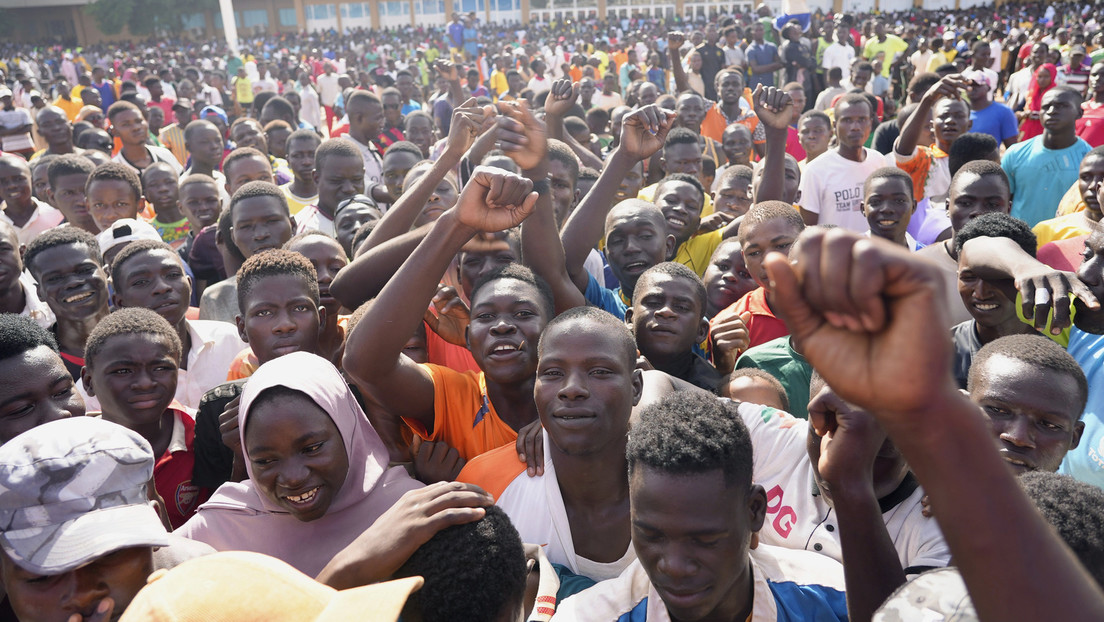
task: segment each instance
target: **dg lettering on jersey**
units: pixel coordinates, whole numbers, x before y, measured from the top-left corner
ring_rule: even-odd
[[[784,492],[781,486],[776,485],[767,492],[767,504],[766,511],[768,520],[773,520],[772,525],[774,529],[781,537],[785,538],[789,536],[796,521],[797,517],[796,513],[791,506],[783,506],[783,500]]]

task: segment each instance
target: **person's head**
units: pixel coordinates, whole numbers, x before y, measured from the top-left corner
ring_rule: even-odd
[[[247,183],[255,181],[274,183],[275,179],[273,175],[272,166],[266,154],[251,147],[238,147],[225,157],[223,163],[222,170],[226,180],[225,189],[231,196]]]
[[[744,93],[744,80],[742,72],[730,69],[723,69],[716,74],[714,80],[715,86],[723,105],[730,106],[737,103],[739,99]]]
[[[316,150],[314,178],[318,188],[318,209],[331,216],[341,201],[364,192],[364,160],[358,148],[349,140],[341,138],[324,140]]]
[[[746,294],[759,287],[747,268],[739,241],[735,239],[726,239],[719,244],[713,254],[702,278],[706,289],[706,314],[709,318],[734,303]]]
[[[1081,104],[1083,99],[1077,90],[1069,86],[1061,85],[1050,89],[1042,96],[1041,111],[1041,121],[1045,132],[1051,135],[1074,134],[1076,121],[1081,118],[1082,114]]]
[[[985,214],[992,213],[1008,214],[1011,209],[1011,193],[1008,177],[999,164],[986,160],[975,160],[967,163],[961,167],[951,180],[948,198],[948,215],[951,221],[952,230],[957,233],[963,229],[966,223]]]
[[[49,203],[49,184],[48,173],[49,167],[59,156],[52,154],[46,154],[38,158],[30,164],[33,196],[37,199],[43,202]]]
[[[752,443],[735,405],[699,391],[680,391],[644,408],[629,434],[628,451],[631,534],[638,558],[673,620],[733,619],[750,604],[752,579],[748,555],[754,534],[763,526],[767,501],[763,487],[752,484]]]
[[[280,188],[271,183],[263,181],[248,182],[234,193],[228,210],[231,229],[230,233],[232,241],[246,259],[257,253],[282,246],[292,236],[294,228],[285,195]]]
[[[296,179],[301,182],[308,179],[313,180],[313,175],[315,168],[315,153],[321,142],[320,138],[314,131],[307,129],[293,131],[287,138],[285,149],[288,165]]]
[[[726,213],[736,216],[742,216],[750,209],[752,202],[752,186],[754,179],[754,172],[750,167],[737,164],[729,164],[715,184],[716,190],[712,195],[714,212]]]
[[[785,389],[779,380],[767,372],[757,368],[740,368],[726,375],[722,380],[719,387],[719,395],[740,402],[746,402],[769,407],[785,412],[789,412],[789,401]]]
[[[948,167],[952,178],[966,163],[978,160],[987,160],[1000,164],[1000,145],[991,134],[968,132],[959,136],[952,142],[948,151]]]
[[[791,154],[784,154],[784,169],[783,188],[781,200],[795,205],[799,202],[800,196],[801,168],[796,159]],[[758,195],[765,171],[764,163],[762,160],[754,164],[753,194]]]
[[[148,138],[149,126],[143,112],[136,105],[126,101],[117,101],[110,106],[107,111],[107,117],[110,123],[110,131],[113,136],[119,138],[124,146],[132,146],[144,145]]]
[[[158,77],[150,76],[144,80],[143,84],[149,91],[151,98],[156,102],[163,94],[163,87]]]
[[[520,230],[516,228],[500,232],[479,234],[463,246],[456,256],[456,273],[461,292],[466,297],[470,299],[474,286],[484,275],[522,259]]]
[[[624,293],[631,296],[637,282],[643,272],[673,255],[676,248],[674,236],[668,232],[668,225],[662,211],[653,204],[633,198],[622,201],[612,208],[605,221],[605,243],[607,260]]]
[[[349,260],[344,248],[332,237],[317,231],[306,231],[293,237],[284,245],[284,249],[296,252],[307,258],[316,272],[320,303],[326,312],[326,317],[336,318],[342,304],[330,295],[329,288],[337,274],[348,265]]]
[[[393,201],[398,199],[402,193],[402,184],[407,174],[413,166],[423,159],[421,148],[411,142],[405,141],[398,141],[389,146],[384,154],[381,165],[382,173],[382,179]]]
[[[632,304],[625,312],[625,322],[632,327],[638,348],[647,359],[654,362],[667,361],[686,356],[694,347],[708,336],[709,323],[705,318],[706,298],[706,289],[700,278],[685,265],[674,262],[664,262],[651,267],[640,276],[633,291]]]
[[[596,84],[594,79],[589,77],[585,77],[579,81],[579,94],[582,102],[591,102],[597,89]]]
[[[286,147],[288,139],[293,130],[292,126],[279,118],[268,123],[264,127],[264,131],[270,155],[282,159],[287,157]]]
[[[87,158],[73,154],[59,156],[50,166],[47,173],[49,184],[49,203],[60,210],[70,224],[94,233],[100,231],[87,206],[85,187],[88,179],[95,167]]]
[[[378,137],[384,120],[383,107],[379,97],[368,91],[356,90],[346,99],[346,110],[349,120],[349,130],[350,136],[364,143]]]
[[[351,259],[355,254],[355,248],[354,239],[358,231],[365,223],[378,221],[383,216],[377,203],[365,195],[356,195],[339,203],[334,217],[335,237],[337,241],[345,251],[347,256]]]
[[[1074,358],[1058,345],[1043,335],[1010,335],[995,340],[982,347],[974,357],[968,377],[968,391],[970,399],[981,408],[991,423],[995,441],[1002,457],[1016,473],[1035,470],[1055,472],[1068,451],[1076,449],[1085,425],[1080,419],[1087,400],[1088,386],[1084,373]]]
[[[487,273],[474,284],[471,294],[471,319],[467,333],[468,348],[477,364],[485,373],[489,381],[504,384],[520,383],[532,379],[537,363],[537,346],[540,334],[554,315],[553,299],[548,285],[530,270],[518,264],[510,264]]]
[[[30,318],[12,313],[0,314],[0,371],[7,379],[0,387],[0,444],[5,443],[26,431],[49,422],[70,417],[79,417],[85,415],[85,406],[64,363],[58,354],[58,346],[52,335]],[[7,256],[11,251],[6,250],[11,240],[0,239],[0,254]]]
[[[799,142],[807,155],[807,161],[812,159],[827,151],[832,137],[832,123],[827,114],[817,110],[810,110],[805,112],[799,117],[797,125]]]
[[[419,147],[423,157],[429,158],[431,148],[436,140],[436,129],[432,117],[425,112],[418,110],[405,116],[403,125],[405,138]]]
[[[722,149],[730,165],[737,164],[750,165],[754,145],[751,132],[746,125],[739,123],[732,123],[726,127],[722,134]]]
[[[182,179],[179,185],[177,202],[180,209],[189,222],[191,230],[197,232],[206,227],[216,223],[221,209],[217,182],[212,177],[201,174],[192,174]]]
[[[451,170],[438,184],[415,221],[414,226],[416,228],[436,220],[442,213],[455,205],[459,195],[459,183]],[[408,173],[403,183],[403,191],[406,192],[432,168],[432,162],[423,162],[414,166]]]
[[[1013,278],[988,278],[986,273],[965,262],[960,251],[967,241],[979,237],[1000,237],[1014,240],[1031,258],[1036,256],[1036,237],[1025,223],[1004,213],[991,213],[982,215],[966,223],[954,236],[954,250],[959,255],[958,270],[958,290],[965,307],[976,322],[979,329],[985,330],[987,335],[1006,335],[1021,333],[1026,326],[1018,319],[1016,306],[1017,292]]]
[[[593,307],[577,307],[559,315],[545,327],[538,346],[538,365],[534,394],[536,405],[553,450],[567,455],[584,456],[613,451],[623,455],[632,407],[639,401],[643,381],[641,372],[636,369],[636,344],[629,328],[610,314]]]
[[[869,136],[871,131],[874,113],[868,100],[864,95],[856,93],[849,93],[842,96],[834,107],[834,116],[836,123],[836,136],[841,147],[845,147],[852,150],[861,148]]]
[[[23,208],[30,207],[33,203],[34,195],[31,168],[25,159],[16,155],[2,155],[0,159],[0,197],[6,208],[17,206]]]
[[[255,149],[262,154],[268,154],[268,149],[267,140],[263,132],[263,128],[257,119],[249,117],[239,117],[230,127],[230,140],[234,143],[235,147],[240,148],[246,147]]]
[[[548,156],[549,179],[553,209],[556,216],[556,222],[562,224],[566,219],[580,197],[577,188],[580,165],[577,157],[565,143],[551,138],[548,142]]]
[[[101,231],[105,231],[117,220],[124,218],[136,218],[144,205],[141,181],[134,169],[122,163],[110,162],[95,168],[89,176],[85,186],[86,199],[90,214],[96,225]]]
[[[706,110],[705,100],[698,94],[692,91],[688,91],[680,95],[677,100],[675,110],[678,127],[684,128],[696,133],[700,131],[701,124],[704,119]]]
[[[181,99],[173,104],[172,109],[174,121],[179,127],[186,127],[195,117],[195,109],[190,99]]]
[[[173,169],[168,164],[161,162],[156,162],[144,170],[141,175],[142,193],[149,200],[158,215],[168,208],[173,208],[177,207],[179,190],[178,177]]]
[[[867,61],[861,61],[856,63],[852,68],[851,75],[851,83],[853,88],[858,89],[864,89],[873,76],[874,70],[873,65]]]
[[[971,128],[970,107],[965,101],[955,98],[942,98],[936,102],[932,110],[932,123],[934,138],[941,149],[948,149],[953,141]]]
[[[673,128],[666,137],[659,161],[660,166],[665,173],[682,173],[693,176],[698,176],[701,172],[702,150],[698,142],[698,134],[685,128]]]
[[[190,122],[186,127],[184,133],[185,147],[195,165],[212,170],[217,169],[224,153],[224,143],[221,135],[217,127],[209,121],[201,119]]]
[[[1101,217],[1101,190],[1104,185],[1104,149],[1097,147],[1083,157],[1079,167],[1079,174],[1078,185],[1082,200],[1085,204],[1089,218],[1098,221]]]
[[[263,364],[280,356],[299,351],[317,353],[320,328],[326,321],[326,310],[321,307],[317,274],[310,261],[303,254],[289,250],[275,249],[254,255],[245,261],[238,273],[238,287],[237,291],[239,314],[236,319],[239,336],[248,344],[259,362]]]
[[[106,419],[135,430],[148,429],[163,420],[176,392],[182,347],[177,331],[160,314],[145,308],[124,308],[113,312],[100,321],[90,334],[85,349],[85,365],[82,371],[82,382],[87,393],[99,400]]]
[[[1021,486],[1040,512],[1099,585],[1104,585],[1104,544],[1098,527],[1104,519],[1104,490],[1088,483],[1077,481],[1071,476],[1041,471],[1022,474],[1018,479]]]
[[[146,496],[147,482],[152,481],[155,457],[149,444],[139,434],[101,418],[77,417],[40,425],[12,439],[0,448],[0,513],[8,526],[1,537],[0,572],[9,604],[21,622],[43,622],[92,618],[102,600],[110,598],[120,614],[145,584],[153,569],[153,548],[169,545],[169,536]]]
[[[51,148],[63,148],[72,143],[73,138],[72,125],[64,111],[55,106],[47,106],[37,111],[36,116],[37,131]]]
[[[913,195],[913,185],[911,176],[901,169],[894,167],[883,167],[870,174],[864,183],[864,194],[861,210],[867,220],[871,235],[899,244],[904,243],[907,228],[912,214],[916,208],[916,201]]]
[[[765,201],[752,206],[744,218],[737,236],[743,250],[743,255],[748,271],[759,285],[769,290],[769,283],[763,263],[765,256],[773,252],[788,254],[790,248],[804,229],[804,222],[793,205],[779,201]]]
[[[280,120],[288,124],[290,128],[298,128],[298,121],[295,109],[289,100],[284,97],[278,96],[274,96],[264,103],[259,118],[260,123],[265,126],[275,120]],[[268,143],[272,144],[271,139]]]
[[[696,176],[675,173],[666,175],[657,185],[655,191],[654,202],[662,211],[668,226],[669,233],[675,236],[676,244],[682,244],[695,234],[699,226],[706,195],[703,186]]]

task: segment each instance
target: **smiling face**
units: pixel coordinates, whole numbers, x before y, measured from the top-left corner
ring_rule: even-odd
[[[179,189],[179,206],[187,218],[193,231],[198,231],[205,227],[216,223],[219,215],[220,207],[220,200],[217,186],[213,183],[189,183]]]
[[[264,277],[249,290],[244,311],[236,319],[239,335],[249,346],[261,364],[283,355],[298,351],[317,352],[320,328],[326,316],[324,310],[320,316],[319,305],[315,302],[309,284],[297,275],[288,274]]]
[[[761,486],[748,490],[728,483],[720,469],[702,473],[674,475],[644,466],[637,466],[630,475],[631,535],[636,554],[673,620],[735,620],[748,607],[751,576],[748,554],[752,534],[760,529],[764,520],[766,500]]]
[[[170,250],[156,249],[133,255],[120,266],[113,269],[112,281],[115,291],[115,307],[139,307],[149,309],[161,315],[170,325],[179,326],[188,311],[192,288],[190,280],[178,255]]]
[[[164,336],[141,333],[123,333],[106,338],[94,359],[87,359],[82,375],[84,385],[89,394],[99,399],[105,418],[131,429],[154,424],[166,414],[166,410],[174,398],[178,380],[178,361],[172,354],[172,347]]]
[[[899,243],[903,243],[912,212],[915,210],[916,204],[912,196],[912,189],[904,179],[893,177],[874,179],[868,182],[866,195],[862,204],[862,210],[870,228],[871,235]]]
[[[741,247],[737,239],[724,240],[716,249],[702,278],[706,286],[707,304],[710,316],[731,305],[758,286],[745,264]]]
[[[746,126],[739,124],[730,124],[724,131],[722,135],[722,147],[729,164],[738,164],[749,165],[753,144],[753,140],[750,132]]]
[[[682,181],[670,180],[660,184],[655,193],[655,203],[661,209],[668,226],[668,232],[675,236],[677,244],[681,244],[690,238],[697,230],[700,223],[703,197],[699,189],[690,183]]]
[[[85,416],[85,407],[80,395],[76,392],[74,383],[61,358],[47,346],[43,345],[0,360],[0,372],[6,380],[0,384],[0,443],[4,443],[30,429],[49,422],[69,417]]]
[[[42,109],[36,116],[37,126],[39,134],[45,139],[48,145],[65,146],[72,140],[72,126],[68,118],[61,109],[52,106]]]
[[[631,325],[640,352],[650,360],[670,359],[690,352],[694,345],[701,342],[708,335],[708,323],[704,318],[704,312],[696,284],[686,279],[663,274],[653,273],[637,283],[634,293],[632,307],[626,311],[626,322]]]
[[[136,219],[141,207],[141,198],[136,196],[134,188],[125,181],[117,179],[98,179],[90,182],[87,186],[87,202],[90,213],[97,227],[102,231],[107,231],[115,221],[125,218]]]
[[[569,455],[590,455],[613,449],[623,455],[629,419],[633,405],[638,401],[642,385],[642,374],[635,369],[635,352],[626,353],[624,346],[617,336],[581,320],[563,323],[553,327],[543,335],[534,391],[534,398],[544,427],[554,451]]]
[[[1081,415],[1075,396],[1079,393],[1077,382],[1067,374],[1033,365],[1011,357],[995,354],[982,362],[983,368],[974,372],[979,380],[970,390],[970,399],[981,408],[991,423],[996,443],[1001,455],[1016,474],[1034,470],[1056,472],[1067,452],[1078,445],[1084,425],[1079,419]]]
[[[233,207],[231,236],[234,243],[246,259],[260,251],[281,247],[292,236],[293,226],[285,206],[274,196],[256,196],[241,200]]]
[[[32,202],[33,195],[32,176],[29,166],[19,158],[7,156],[0,158],[0,197],[6,205],[17,205],[21,207],[28,207]]]
[[[251,479],[267,500],[303,523],[316,520],[325,515],[344,484],[349,468],[349,459],[344,442],[336,425],[329,415],[305,394],[297,392],[290,396],[281,395],[278,399],[265,399],[264,392],[254,401],[245,425],[243,448],[247,462],[251,465]]]
[[[108,302],[107,280],[102,266],[94,260],[90,250],[84,244],[74,243],[57,246],[44,250],[35,257],[33,265],[27,266],[38,283],[39,297],[45,301],[60,321],[84,321],[106,311]]]
[[[472,300],[468,339],[469,349],[476,362],[490,380],[500,384],[516,384],[532,378],[536,370],[537,358],[536,353],[539,337],[550,318],[541,301],[540,292],[532,284],[509,278],[502,278],[486,284],[478,290]]]

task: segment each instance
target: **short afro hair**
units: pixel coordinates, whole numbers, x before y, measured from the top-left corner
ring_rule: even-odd
[[[582,324],[587,328],[575,330],[598,330],[606,334],[615,335],[621,344],[626,364],[631,368],[635,366],[637,355],[637,348],[635,339],[627,325],[608,312],[593,306],[579,306],[565,311],[551,320],[545,328],[538,343],[538,358],[542,355],[546,337],[555,326],[576,322]]]
[[[658,201],[660,190],[665,184],[672,182],[684,182],[694,187],[699,193],[701,208],[704,208],[706,196],[706,192],[700,180],[695,176],[682,173],[670,173],[664,177],[657,183],[655,191],[655,197]]]
[[[486,507],[486,515],[478,521],[444,528],[417,549],[395,574],[395,579],[419,575],[425,579],[424,587],[408,597],[403,614],[406,619],[416,618],[428,622],[448,622],[455,620],[478,622],[491,622],[513,616],[515,612],[506,608],[520,608],[524,596],[527,577],[527,563],[520,536],[504,511],[496,505]]]
[[[800,115],[797,125],[799,126],[806,121],[811,120],[815,120],[822,121],[830,131],[833,127],[831,119],[827,114],[822,111],[814,109],[809,109]]]
[[[1078,481],[1067,475],[1041,471],[1024,473],[1018,479],[1021,486],[1050,525],[1054,527],[1060,537],[1073,552],[1099,585],[1104,586],[1104,532],[1099,528],[1104,522],[1104,490],[1090,484]]]
[[[183,263],[178,254],[165,242],[158,240],[138,240],[127,244],[123,248],[115,257],[111,264],[111,272],[113,276],[122,273],[122,268],[125,263],[134,257],[143,253],[147,253],[155,251],[165,251],[181,263],[183,269]],[[116,292],[126,287],[121,287],[122,283],[113,279],[112,283]]]
[[[133,192],[135,201],[139,201],[143,195],[141,181],[136,171],[129,166],[116,162],[109,162],[96,167],[88,177],[85,187],[86,194],[88,194],[93,184],[98,181],[121,181],[127,184]]]
[[[875,180],[884,179],[896,179],[904,183],[908,190],[908,194],[915,200],[912,176],[898,167],[882,167],[872,172],[867,178],[863,187],[864,201],[869,193],[871,185]]]
[[[774,219],[784,220],[792,226],[796,236],[805,229],[805,224],[799,213],[791,204],[781,201],[764,201],[753,205],[744,216],[738,234],[741,245],[747,245],[746,234],[755,225]]]
[[[720,383],[720,390],[724,391],[733,380],[740,378],[752,378],[761,380],[765,383],[778,394],[780,402],[786,412],[790,412],[790,405],[787,393],[785,388],[779,380],[773,375],[759,368],[738,368],[723,377]]]
[[[114,122],[115,117],[119,114],[128,110],[138,112],[144,119],[145,117],[142,110],[136,105],[128,101],[121,100],[115,102],[109,106],[106,112],[106,116],[110,122]]]
[[[96,167],[92,161],[83,156],[72,154],[65,154],[56,158],[49,166],[47,174],[51,190],[57,190],[57,181],[59,177],[78,174],[90,175]]]
[[[267,155],[252,147],[238,147],[229,153],[222,162],[222,171],[229,180],[231,166],[238,161],[247,158],[255,157],[260,159],[267,163],[271,170],[271,163]]]
[[[644,285],[659,275],[663,275],[673,278],[679,278],[684,279],[690,283],[694,290],[696,300],[698,304],[699,315],[703,314],[706,304],[706,289],[702,280],[693,270],[683,264],[672,261],[659,263],[645,270],[639,277],[633,293],[633,306],[637,303],[645,288]]]
[[[538,291],[538,298],[537,302],[544,311],[549,321],[555,316],[554,298],[551,289],[546,281],[526,266],[514,262],[491,271],[478,278],[472,288],[470,299],[473,305],[479,291],[488,284],[500,280],[507,279],[516,280],[533,286]]]
[[[286,143],[289,148],[293,141],[308,140],[313,141],[316,145],[320,144],[322,139],[313,131],[309,129],[297,129],[290,134]]]
[[[971,174],[979,177],[992,176],[997,177],[1008,192],[1011,198],[1011,187],[1007,174],[999,164],[990,160],[983,160],[973,160],[965,163],[953,174],[951,186],[953,187],[956,179],[961,175]],[[954,149],[954,144],[958,143],[957,139],[952,145],[952,152]]]
[[[96,364],[96,358],[110,338],[118,335],[143,334],[152,335],[164,339],[169,346],[170,356],[179,362],[182,355],[182,345],[176,330],[162,317],[153,311],[143,308],[124,308],[113,312],[99,322],[90,334],[85,347],[85,365],[91,370]]]
[[[186,144],[195,138],[195,134],[200,130],[209,128],[219,133],[218,127],[213,123],[204,119],[195,119],[187,124],[184,130],[184,134],[185,144]]]
[[[351,140],[343,138],[332,138],[323,141],[316,150],[315,161],[315,171],[321,171],[325,163],[329,158],[334,156],[353,157],[362,159],[363,157],[359,149],[353,144]]]
[[[1036,236],[1025,222],[1003,213],[995,212],[981,215],[967,222],[954,236],[954,248],[956,257],[960,254],[966,242],[979,237],[1001,237],[1011,239],[1033,258],[1036,256],[1037,242]]]
[[[419,147],[413,143],[405,140],[397,141],[388,146],[384,153],[384,157],[392,153],[408,153],[416,157],[419,161],[423,159],[423,155]]]
[[[217,192],[219,186],[216,180],[211,176],[200,173],[194,173],[188,175],[180,180],[179,185],[179,189],[182,191],[187,186],[195,184],[201,184],[213,186]]]
[[[290,125],[295,118],[294,106],[286,99],[277,95],[272,97],[265,102],[261,110],[261,116],[268,112],[276,116],[278,120],[283,120]]]
[[[562,163],[568,170],[568,175],[571,181],[573,191],[577,185],[577,180],[580,168],[580,163],[574,153],[567,144],[555,139],[548,139],[548,152],[547,156],[550,161],[557,161]]]
[[[237,294],[239,311],[245,314],[249,297],[260,281],[268,277],[281,276],[293,276],[302,279],[309,291],[312,299],[317,306],[319,302],[319,288],[316,269],[306,257],[297,252],[281,249],[272,249],[254,255],[245,261],[237,274]]]
[[[253,181],[247,183],[237,190],[231,199],[230,205],[228,209],[232,221],[234,207],[239,203],[244,200],[257,197],[272,197],[278,201],[289,218],[291,218],[286,196],[280,188],[274,184],[266,181]]]
[[[644,408],[630,430],[626,451],[630,477],[641,466],[672,475],[702,474],[716,470],[722,470],[727,485],[748,489],[752,483],[753,453],[751,439],[734,402],[720,399],[703,391],[690,389],[670,394]]]
[[[868,98],[862,93],[849,92],[844,94],[838,99],[833,107],[834,118],[839,119],[838,113],[840,108],[845,105],[863,104],[868,108],[870,120],[875,119],[877,111],[875,106],[873,106]],[[862,69],[863,64],[870,68],[870,63],[860,63],[856,70]]]
[[[981,381],[985,363],[994,356],[1001,356],[1023,362],[1034,367],[1038,367],[1069,376],[1074,380],[1078,388],[1075,398],[1079,415],[1084,410],[1088,395],[1088,383],[1084,372],[1074,358],[1059,345],[1044,335],[1040,334],[1021,334],[1001,337],[983,346],[974,356],[968,375],[967,390],[971,393]]]
[[[682,144],[688,144],[699,145],[698,141],[699,135],[686,128],[676,127],[670,130],[664,142],[663,151],[672,146]]]
[[[734,179],[740,179],[741,183],[746,182],[746,185],[750,187],[754,181],[754,172],[751,167],[744,165],[734,164],[726,167],[722,173],[718,181],[718,187],[722,187]]]
[[[12,313],[0,313],[0,360],[6,360],[42,346],[46,346],[55,353],[59,352],[59,347],[53,335],[33,320],[28,317]]]
[[[989,156],[998,150],[999,145],[996,139],[991,135],[986,133],[970,132],[961,135],[952,142],[948,152],[948,168],[952,177],[967,164],[976,161],[986,161]]]
[[[71,244],[84,245],[88,250],[89,257],[95,261],[98,265],[103,266],[103,259],[97,240],[91,233],[74,226],[63,226],[47,230],[35,237],[28,246],[23,256],[24,265],[37,279],[39,275],[35,267],[35,261],[38,255],[47,250],[57,247]]]

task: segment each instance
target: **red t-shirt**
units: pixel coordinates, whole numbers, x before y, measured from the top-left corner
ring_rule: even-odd
[[[190,415],[178,408],[179,404],[174,403],[170,408],[175,416],[174,427],[173,438],[168,449],[157,461],[154,468],[154,481],[156,490],[164,501],[170,524],[174,529],[183,525],[210,496],[211,490],[194,485],[192,481],[195,459],[194,445],[195,433],[195,423]]]
[[[783,320],[773,314],[766,302],[765,291],[761,286],[745,295],[727,309],[733,310],[739,315],[747,312],[751,312],[751,318],[746,325],[750,339],[750,348],[790,334]]]

